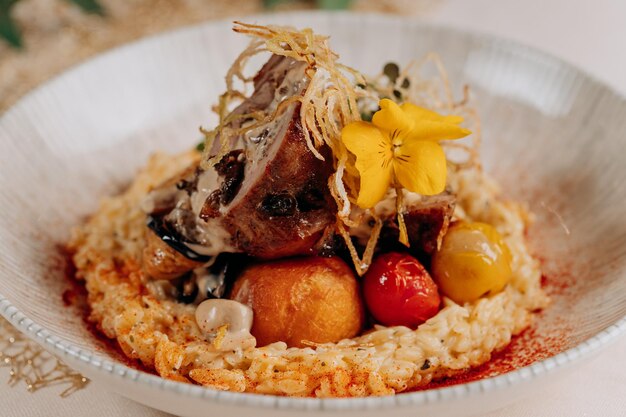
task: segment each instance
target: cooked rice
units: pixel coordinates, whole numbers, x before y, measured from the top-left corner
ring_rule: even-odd
[[[415,330],[400,326],[390,327],[377,326],[371,331],[353,339],[306,348],[289,348],[282,342],[250,349],[221,352],[202,334],[195,322],[195,307],[157,298],[146,288],[147,278],[141,270],[141,256],[145,241],[145,216],[138,204],[150,189],[188,166],[198,155],[191,152],[180,156],[154,155],[126,192],[103,201],[100,208],[87,223],[75,230],[70,245],[79,278],[85,280],[91,312],[90,318],[107,337],[116,340],[128,358],[138,359],[167,379],[195,383],[222,390],[295,396],[342,397],[394,394],[426,385],[432,380],[457,373],[488,361],[494,352],[506,346],[514,336],[530,325],[533,311],[544,307],[549,302],[540,285],[541,275],[538,262],[529,253],[524,236],[528,214],[522,206],[502,199],[495,183],[477,168],[452,169],[448,181],[458,200],[455,218],[491,223],[504,237],[512,253],[513,278],[502,293],[461,306],[446,298],[442,311]]]

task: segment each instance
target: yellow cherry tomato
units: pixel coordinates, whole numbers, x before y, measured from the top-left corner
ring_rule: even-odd
[[[475,301],[481,297],[491,295],[502,291],[511,278],[511,255],[509,250],[500,234],[490,225],[476,222],[472,223],[460,222],[452,225],[444,237],[440,250],[436,252],[432,260],[432,275],[443,294],[459,304]]]

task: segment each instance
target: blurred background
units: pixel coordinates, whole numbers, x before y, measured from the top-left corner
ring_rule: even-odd
[[[345,9],[363,12],[395,13],[417,19],[485,32],[515,39],[555,54],[589,71],[626,93],[626,49],[623,42],[626,37],[626,1],[615,0],[459,0],[102,0],[0,0],[0,114],[21,96],[43,81],[71,66],[97,53],[141,37],[187,25],[209,20],[240,17],[261,12],[324,9],[338,10]]]
[[[436,5],[439,0],[312,0],[308,1],[288,0],[0,0],[0,113],[7,108],[27,91],[51,76],[99,52],[141,37],[187,25],[215,19],[242,17],[256,13],[278,11],[326,9],[336,10],[347,9],[362,11],[419,15]]]

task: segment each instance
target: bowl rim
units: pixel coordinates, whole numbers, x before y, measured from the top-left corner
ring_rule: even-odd
[[[25,315],[0,293],[0,314],[19,330],[40,345],[58,356],[81,362],[95,371],[107,373],[114,378],[141,384],[160,391],[167,391],[223,405],[257,407],[297,411],[351,411],[411,407],[464,399],[474,394],[482,394],[492,391],[505,389],[567,367],[607,346],[626,333],[626,314],[596,334],[574,347],[553,356],[507,373],[470,382],[444,387],[387,396],[377,396],[350,398],[298,398],[264,394],[242,393],[216,390],[192,384],[169,380],[95,355],[52,333]],[[324,19],[331,15],[358,22],[358,19],[369,19],[423,27],[432,30],[441,30],[487,42],[497,42],[499,46],[531,54],[535,57],[554,61],[582,75],[590,81],[602,87],[621,101],[626,102],[626,97],[622,92],[591,74],[559,57],[511,39],[470,30],[456,28],[445,24],[425,22],[408,17],[358,12],[296,11],[276,13],[262,13],[243,16],[248,21],[280,18],[306,14],[308,19]],[[69,68],[37,86],[21,97],[4,112],[0,114],[0,126],[7,115],[17,112],[42,90],[84,67],[125,49],[158,42],[163,38],[200,30],[206,26],[224,26],[232,23],[234,17],[201,22],[149,36],[111,48]]]

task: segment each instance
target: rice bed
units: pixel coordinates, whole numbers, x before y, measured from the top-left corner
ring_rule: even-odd
[[[485,174],[475,168],[451,172],[449,182],[458,199],[455,218],[486,222],[493,225],[504,237],[512,253],[513,278],[502,293],[461,306],[444,297],[444,308],[415,331],[405,327],[386,327],[380,326],[356,338],[310,348],[289,348],[282,342],[252,349],[221,352],[205,339],[195,322],[195,307],[157,298],[148,291],[141,267],[141,255],[145,242],[145,217],[138,204],[149,190],[186,167],[197,155],[191,152],[176,156],[155,153],[124,194],[103,200],[99,209],[87,223],[75,229],[70,244],[78,278],[85,281],[91,313],[89,317],[108,338],[115,339],[128,357],[139,360],[165,378],[194,383],[221,390],[307,397],[345,397],[393,394],[423,386],[435,379],[455,374],[488,361],[494,352],[506,346],[512,337],[530,325],[533,311],[545,307],[549,300],[540,286],[541,274],[538,262],[529,253],[524,236],[528,214],[520,205],[502,200],[495,183]]]

